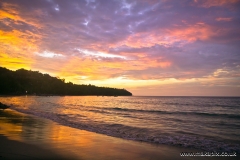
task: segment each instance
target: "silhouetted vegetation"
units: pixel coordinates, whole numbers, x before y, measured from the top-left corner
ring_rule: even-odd
[[[78,85],[71,82],[65,83],[65,80],[60,78],[52,77],[48,74],[43,74],[37,71],[29,71],[24,69],[20,69],[15,71],[8,70],[7,68],[0,67],[0,95],[23,95],[27,94],[30,95],[95,95],[104,96],[102,95],[109,96],[130,96],[133,94],[128,91],[124,89],[111,88],[105,87],[99,87],[92,85]]]

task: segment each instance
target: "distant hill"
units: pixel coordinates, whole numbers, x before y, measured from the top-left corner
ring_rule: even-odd
[[[64,79],[53,77],[48,74],[43,74],[38,71],[29,71],[24,69],[20,69],[15,71],[12,71],[6,68],[0,67],[0,95],[27,95],[25,94],[32,95],[88,95],[111,96],[132,96],[132,93],[124,89],[111,88],[107,87],[99,87],[92,85],[78,85],[71,82],[65,83]]]

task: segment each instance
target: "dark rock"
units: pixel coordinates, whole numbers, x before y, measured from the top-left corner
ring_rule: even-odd
[[[4,104],[0,102],[0,109],[6,109],[10,107],[10,106]]]

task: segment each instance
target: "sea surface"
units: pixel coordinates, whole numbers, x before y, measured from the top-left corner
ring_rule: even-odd
[[[240,97],[154,97],[134,96],[130,97],[84,96],[52,96],[48,97],[40,96],[17,96],[15,97],[0,97],[0,102],[11,105],[11,109],[21,112],[49,119],[59,123],[63,125],[120,138],[156,144],[163,144],[188,148],[193,148],[211,152],[233,152],[240,153]]]

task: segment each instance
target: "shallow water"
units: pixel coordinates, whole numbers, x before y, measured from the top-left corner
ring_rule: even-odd
[[[67,96],[63,97],[55,96],[51,97],[23,96],[18,97],[0,97],[0,102],[8,104],[12,104],[12,108],[18,111],[31,114],[50,119],[64,125],[121,138],[157,144],[163,144],[199,149],[212,152],[213,151],[240,152],[240,98],[222,97],[135,97],[113,97],[75,96]]]
[[[186,150],[183,148],[164,145],[156,145],[139,142],[131,141],[104,135],[64,126],[46,119],[26,114],[20,113],[10,109],[6,110],[0,110],[0,151],[0,159],[62,159],[77,160],[81,159],[88,160],[88,159],[95,160],[93,159],[100,160],[100,159],[107,160],[123,160],[130,160],[134,159],[143,160],[149,159],[153,160],[164,159],[193,159],[193,157],[181,157],[180,152],[199,152],[199,150]],[[27,147],[24,144],[33,144],[32,149],[31,147],[23,148],[21,147]],[[16,143],[6,141],[6,139],[15,140],[15,142]],[[35,145],[39,150],[34,152]],[[23,142],[23,145],[19,145],[17,142]],[[5,139],[3,144],[2,143],[3,138]],[[194,157],[195,159],[201,157]],[[213,160],[214,156],[210,158]],[[44,151],[40,150],[44,148]],[[45,155],[38,155],[43,154]]]

